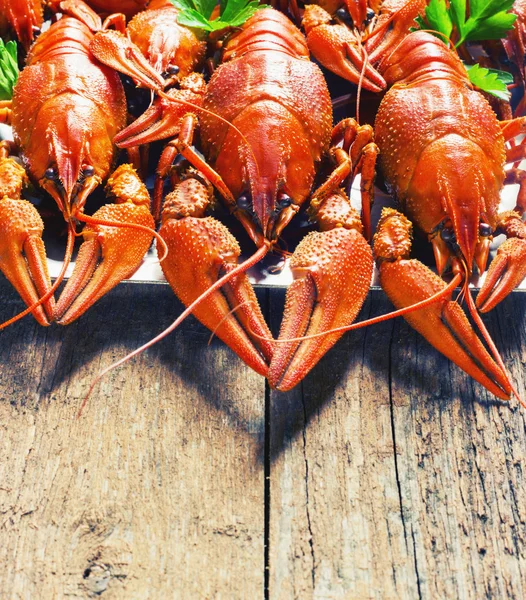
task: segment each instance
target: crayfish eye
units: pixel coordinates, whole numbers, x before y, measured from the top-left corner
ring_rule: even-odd
[[[85,165],[83,169],[83,175],[86,177],[90,177],[94,175],[94,167],[91,165]]]
[[[56,169],[54,167],[50,167],[48,168],[47,168],[44,174],[45,179],[54,180],[58,177]]]
[[[246,210],[250,210],[251,206],[251,201],[250,197],[246,194],[243,194],[238,197],[237,201],[237,205],[239,209]]]
[[[482,237],[487,237],[492,235],[493,231],[490,225],[486,223],[480,223],[479,228],[479,235]]]
[[[441,231],[440,235],[441,235],[442,240],[447,243],[454,243],[456,240],[455,234],[453,230],[449,228],[444,227]]]
[[[292,204],[292,200],[290,196],[284,192],[280,192],[277,199],[278,201],[278,207],[279,209],[283,209],[288,207]]]
[[[169,65],[167,68],[167,73],[170,75],[176,75],[178,74],[180,70],[179,66],[175,65]]]
[[[354,25],[352,20],[346,8],[339,8],[335,13],[335,17],[343,23],[352,28]]]

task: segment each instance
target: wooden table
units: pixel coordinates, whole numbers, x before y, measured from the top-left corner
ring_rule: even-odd
[[[526,598],[525,413],[516,402],[500,403],[431,348],[400,319],[346,335],[297,389],[285,394],[273,392],[217,339],[208,346],[209,333],[191,317],[179,330],[129,364],[107,376],[95,390],[80,420],[75,415],[94,374],[166,327],[182,309],[167,286],[122,284],[77,322],[68,327],[41,328],[30,317],[0,333],[0,595],[7,599],[114,598],[269,599]],[[526,296],[516,293],[485,319],[516,385],[526,399]],[[281,292],[261,292],[262,308],[276,331],[284,298]],[[0,282],[0,321],[19,311],[20,301],[2,278]],[[361,316],[378,315],[390,309],[379,292],[370,295]]]

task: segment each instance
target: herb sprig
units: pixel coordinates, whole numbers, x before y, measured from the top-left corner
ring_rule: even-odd
[[[17,60],[17,46],[15,41],[10,41],[5,44],[0,37],[0,100],[10,100],[12,97],[12,90],[18,78],[19,72]]]
[[[453,41],[456,48],[468,41],[479,41],[499,39],[505,37],[508,31],[512,29],[517,16],[509,12],[515,0],[469,0],[469,4],[464,0],[430,0],[425,10],[425,17],[417,17],[416,21],[419,28],[439,32],[441,40],[445,36]],[[508,73],[492,69],[488,69],[475,65],[465,65],[471,82],[478,88],[504,100],[510,100],[510,94],[506,86],[513,81]]]
[[[445,0],[431,0],[425,10],[425,18],[417,17],[417,23],[421,29],[430,29],[441,33],[449,39],[454,31],[455,48],[468,41],[477,41],[499,39],[503,38],[512,27],[518,15],[509,12],[515,0],[470,0],[467,6],[467,0],[449,0],[449,7]],[[466,19],[466,10],[469,5],[469,15]]]
[[[510,97],[510,93],[506,87],[514,82],[511,74],[503,71],[492,69],[488,69],[477,64],[473,65],[464,65],[468,73],[471,83],[480,89],[505,101],[509,101]]]
[[[219,17],[215,19],[210,19],[217,5],[217,0],[171,0],[172,4],[181,10],[177,20],[179,24],[189,27],[202,29],[209,32],[217,31],[229,27],[239,27],[255,13],[258,9],[265,8],[265,5],[261,5],[257,0],[220,0],[220,13]]]

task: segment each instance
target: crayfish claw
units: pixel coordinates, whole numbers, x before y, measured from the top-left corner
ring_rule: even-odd
[[[448,295],[426,306],[403,315],[407,322],[433,346],[496,396],[504,400],[509,400],[512,390],[508,377],[488,352],[475,332],[461,307],[451,299],[453,290]],[[383,289],[393,304],[398,309],[415,305],[435,295],[446,288],[445,282],[420,261],[407,258],[410,248],[411,224],[404,216],[392,209],[384,209],[374,240],[374,250],[379,266],[380,282]]]
[[[125,36],[117,31],[109,30],[103,30],[96,33],[90,44],[90,51],[100,62],[132,78],[136,84],[154,90],[161,90],[165,87],[165,82],[161,76],[150,64],[144,56],[139,48]]]
[[[82,233],[85,240],[80,248],[73,273],[60,296],[55,309],[55,316],[58,323],[64,325],[71,323],[105,294],[123,280],[129,278],[136,271],[152,242],[153,237],[154,221],[149,209],[150,199],[147,189],[138,177],[131,165],[121,165],[108,181],[107,189],[116,196],[115,204],[109,204],[102,207],[91,217],[78,215],[78,219],[88,221]]]
[[[327,231],[310,233],[297,247],[290,264],[294,279],[287,292],[285,308],[279,339],[284,340],[317,334],[351,324],[357,316],[368,292],[372,275],[373,263],[371,250],[365,239],[357,230],[340,227]],[[306,375],[344,333],[336,332],[312,339],[277,343],[270,367],[268,379],[271,386],[281,391],[289,390],[302,380]]]
[[[305,8],[305,12],[302,24],[306,32],[307,44],[314,57],[325,67],[341,77],[356,84],[362,79],[363,88],[375,92],[379,92],[385,89],[386,83],[383,77],[371,65],[364,50],[354,32],[344,25],[331,23],[332,19],[331,15],[319,6],[309,3]],[[362,68],[364,70],[363,79],[361,75]]]
[[[526,239],[513,238],[509,238],[499,247],[496,255],[491,264],[476,300],[476,304],[479,310],[484,313],[489,311],[493,308],[521,283],[526,276]]]
[[[27,306],[32,306],[52,288],[48,271],[46,255],[42,235],[44,227],[43,222],[35,207],[29,201],[19,199],[23,188],[27,183],[27,177],[23,168],[14,158],[4,155],[9,149],[4,144],[0,150],[0,268],[6,277],[16,289]],[[35,318],[41,325],[48,326],[52,318],[54,309],[54,299],[52,297],[31,311]]]
[[[174,191],[166,197],[163,213],[163,224],[159,232],[168,245],[168,255],[161,265],[166,278],[183,305],[188,306],[205,292],[221,277],[237,267],[240,250],[238,243],[223,224],[212,218],[203,216],[209,201],[210,190],[199,180],[191,177],[180,182]],[[194,316],[232,349],[249,366],[260,374],[266,376],[273,351],[272,336],[262,314],[254,291],[244,271],[233,278],[199,304],[193,311]]]
[[[31,306],[49,291],[51,287],[44,244],[42,240],[43,222],[35,207],[28,201],[4,197],[0,202],[0,269],[15,288],[27,306]],[[40,306],[35,307],[32,311],[33,316],[41,325],[48,326],[52,319],[54,308],[54,299],[50,298]]]

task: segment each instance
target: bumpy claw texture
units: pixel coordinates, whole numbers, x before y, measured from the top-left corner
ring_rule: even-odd
[[[0,196],[6,196],[10,198],[20,198],[23,187],[27,186],[28,179],[24,168],[12,157],[0,157]]]
[[[159,232],[168,245],[168,256],[161,264],[166,278],[181,301],[188,306],[222,276],[237,266],[240,250],[237,241],[223,225],[211,217],[202,218],[208,193],[204,185],[192,178],[184,180],[167,198],[163,213],[163,224]],[[212,331],[257,372],[266,376],[273,350],[272,336],[264,320],[254,291],[244,272],[228,282],[224,286],[196,307],[193,313],[198,320]],[[268,339],[264,341],[250,335],[251,331]]]
[[[373,266],[371,250],[362,235],[355,230],[339,227],[329,231],[309,234],[297,247],[290,264],[295,279],[287,292],[285,310],[279,338],[285,339],[320,333],[327,330],[351,324],[358,314],[369,289]],[[296,342],[277,344],[269,373],[270,386],[283,391],[291,389],[307,374],[327,351],[333,346],[343,333],[335,333],[317,338]]]
[[[19,198],[23,187],[27,182],[25,171],[13,158],[0,157],[0,269],[18,292],[28,307],[33,304],[51,288],[44,245],[42,240],[43,222],[34,206],[29,202]],[[54,301],[52,298],[36,308],[31,312],[41,325],[48,325],[54,309]]]
[[[360,233],[363,233],[363,226],[358,212],[352,208],[349,201],[342,191],[338,190],[326,198],[321,205],[314,217],[316,220],[321,231],[328,231],[337,227],[342,227],[346,229],[353,229]]]
[[[68,324],[77,318],[105,294],[123,280],[131,277],[140,265],[153,239],[154,221],[149,209],[150,199],[147,189],[138,177],[131,165],[121,165],[109,180],[106,188],[110,195],[115,195],[115,204],[105,205],[94,214],[91,219],[123,224],[120,227],[94,223],[86,225],[82,233],[85,241],[81,245],[73,273],[65,287],[57,303],[55,315],[59,324]],[[153,231],[128,227],[127,224],[139,224]]]
[[[507,377],[486,350],[474,331],[460,306],[451,300],[451,294],[434,303],[404,316],[408,323],[422,335],[438,350],[498,397],[506,400],[510,398],[511,388]],[[446,287],[444,281],[419,261],[406,258],[409,246],[409,237],[404,241],[404,230],[409,235],[408,221],[404,216],[391,209],[384,209],[375,238],[374,251],[379,263],[380,281],[382,287],[391,301],[397,309],[407,307],[429,298]]]

